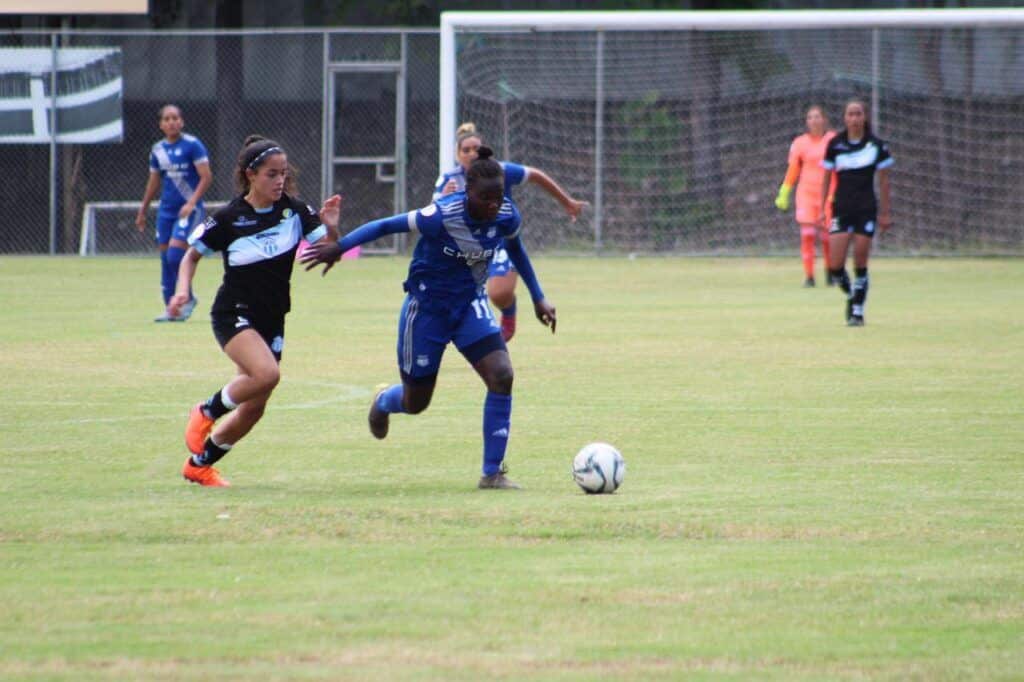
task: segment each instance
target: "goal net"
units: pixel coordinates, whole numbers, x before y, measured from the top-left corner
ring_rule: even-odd
[[[842,128],[842,105],[851,98],[863,99],[871,111],[875,133],[890,142],[896,163],[891,174],[894,229],[878,245],[891,253],[945,254],[1024,253],[1024,191],[1024,10],[926,10],[922,11],[783,12],[445,13],[442,19],[440,161],[443,168],[454,164],[454,130],[460,121],[474,121],[500,157],[543,169],[574,195],[591,201],[594,209],[573,225],[542,190],[516,191],[530,245],[553,249],[736,254],[791,253],[797,237],[792,215],[779,214],[772,202],[786,171],[789,142],[804,131],[804,113],[811,104],[823,104],[833,128]]]

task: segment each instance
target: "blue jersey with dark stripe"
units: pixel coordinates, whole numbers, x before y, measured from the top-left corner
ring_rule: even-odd
[[[159,173],[162,178],[162,190],[159,207],[159,214],[176,217],[181,207],[191,199],[201,179],[195,165],[208,162],[207,150],[201,141],[193,135],[183,133],[177,141],[173,143],[163,140],[159,141],[152,146],[149,161],[151,171]]]
[[[504,175],[504,194],[510,197],[512,188],[529,179],[529,170],[526,166],[506,161],[499,162],[503,169]],[[453,169],[440,175],[436,181],[432,200],[436,201],[442,197],[442,191],[449,181],[455,182],[457,192],[465,192],[465,169],[460,165],[456,165]]]
[[[406,290],[423,301],[430,301],[452,305],[468,303],[482,292],[488,276],[488,265],[504,239],[518,236],[520,229],[520,214],[513,201],[506,195],[495,219],[488,221],[475,221],[468,214],[465,192],[456,192],[440,199],[420,210],[410,213],[410,227],[415,226],[421,235],[414,251],[405,285]]]

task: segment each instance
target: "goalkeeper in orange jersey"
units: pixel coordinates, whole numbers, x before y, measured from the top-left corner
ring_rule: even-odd
[[[804,287],[814,287],[815,236],[820,235],[827,285],[832,286],[834,281],[828,270],[829,254],[829,240],[826,231],[827,222],[832,216],[827,216],[825,223],[821,223],[824,170],[821,165],[827,144],[837,134],[828,128],[828,120],[821,106],[813,105],[807,111],[805,120],[807,132],[795,138],[791,144],[788,160],[788,170],[775,201],[778,210],[788,211],[790,207],[790,196],[793,186],[797,184],[795,217],[800,229],[800,249],[805,275]]]

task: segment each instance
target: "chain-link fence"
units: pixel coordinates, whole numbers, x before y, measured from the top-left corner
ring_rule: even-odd
[[[728,253],[791,253],[796,238],[792,218],[774,211],[771,201],[784,174],[789,141],[801,132],[803,111],[809,103],[823,103],[838,127],[843,100],[856,95],[866,98],[879,116],[878,129],[894,149],[893,214],[897,227],[881,247],[897,253],[1024,253],[1024,195],[1018,189],[1024,179],[1024,35],[1018,29],[937,29],[933,30],[837,31],[582,33],[540,32],[459,34],[458,108],[460,119],[474,119],[503,158],[545,169],[576,196],[601,205],[571,226],[556,204],[536,188],[515,193],[527,221],[526,240],[532,249],[592,250],[596,244],[615,250]],[[46,102],[55,93],[74,99],[76,87],[93,87],[118,70],[121,141],[100,144],[62,143],[4,144],[3,150],[5,220],[0,226],[0,253],[141,253],[153,250],[154,202],[146,235],[137,233],[133,219],[147,179],[149,147],[161,137],[156,114],[165,102],[181,106],[187,131],[199,137],[209,150],[214,179],[206,199],[220,202],[234,195],[232,170],[242,139],[253,132],[281,141],[298,172],[300,194],[312,203],[333,192],[344,195],[343,228],[426,203],[438,172],[439,36],[434,30],[370,30],[25,32],[0,34],[0,50],[88,50],[104,54],[93,77],[59,70],[56,80],[0,67],[0,131],[17,123],[10,101]],[[61,112],[56,121],[59,135],[77,121]],[[94,227],[83,244],[83,222]]]
[[[5,220],[0,226],[1,253],[77,253],[84,247],[97,253],[139,253],[152,250],[156,203],[151,204],[146,234],[139,234],[133,221],[147,181],[149,148],[159,139],[158,110],[169,102],[182,108],[186,132],[197,136],[208,149],[214,178],[205,198],[209,201],[228,200],[235,192],[232,170],[243,139],[254,132],[280,141],[298,175],[299,194],[312,203],[335,191],[344,196],[343,228],[428,201],[437,170],[437,32],[386,30],[292,31],[172,31],[122,32],[71,31],[57,34],[58,53],[91,47],[112,53],[123,84],[120,94],[122,133],[120,141],[96,144],[59,142],[52,157],[47,142],[3,146]],[[7,67],[0,69],[0,100],[31,102],[32,74]],[[54,34],[29,32],[0,34],[0,50],[35,48],[35,52],[52,48]],[[75,74],[63,65],[58,68],[58,96],[73,94]],[[95,228],[86,245],[82,243],[83,217]],[[50,76],[43,73],[43,105],[48,106]],[[57,131],[68,117],[58,103]],[[49,220],[51,196],[55,201],[55,221]],[[402,111],[396,104],[401,89]],[[0,107],[0,123],[7,111]]]
[[[563,212],[541,192],[520,192],[516,198],[528,224],[528,237],[546,248],[577,250],[599,242],[607,249],[656,252],[751,254],[792,253],[798,237],[792,216],[774,211],[773,198],[785,175],[790,141],[803,132],[805,109],[812,104],[822,104],[835,128],[841,128],[844,102],[858,96],[876,116],[875,133],[890,142],[896,162],[891,174],[894,230],[877,244],[885,252],[907,254],[1024,254],[1024,194],[1019,189],[1024,181],[1024,28],[816,29],[759,31],[627,31],[615,29],[584,31],[501,29],[489,25],[481,31],[466,27],[457,33],[457,109],[460,119],[473,119],[502,154],[542,168],[580,196],[600,203],[585,221],[567,225]]]

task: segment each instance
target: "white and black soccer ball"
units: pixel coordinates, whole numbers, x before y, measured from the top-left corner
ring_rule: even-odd
[[[622,483],[625,471],[625,462],[619,451],[611,445],[603,442],[595,442],[584,446],[576,455],[573,462],[573,476],[576,483],[588,494],[613,493]]]

